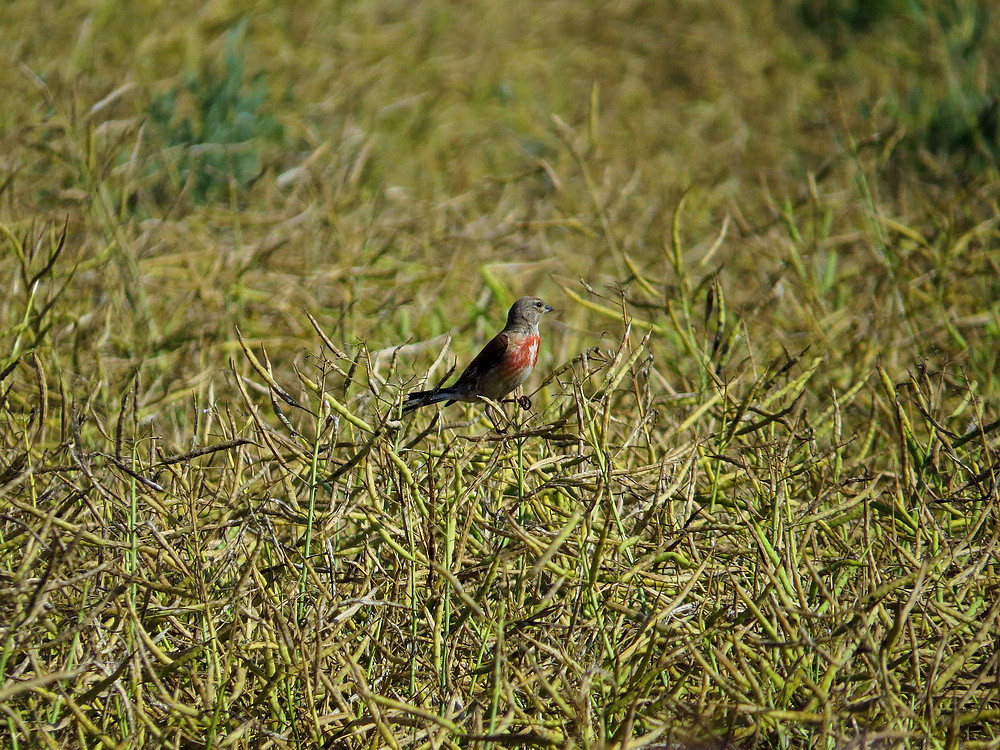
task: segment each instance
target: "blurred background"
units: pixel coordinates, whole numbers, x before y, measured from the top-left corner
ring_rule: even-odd
[[[849,262],[859,213],[889,213],[902,224],[930,213],[946,224],[992,205],[977,188],[993,177],[998,153],[997,15],[989,3],[918,0],[811,0],[556,2],[105,2],[10,1],[3,13],[0,128],[0,218],[9,228],[67,221],[81,259],[79,283],[90,282],[83,319],[112,311],[118,323],[108,340],[135,354],[163,348],[208,347],[242,317],[257,336],[308,336],[299,309],[314,310],[338,342],[372,341],[374,347],[463,329],[485,312],[492,328],[510,299],[530,291],[567,307],[560,284],[628,284],[635,269],[662,269],[673,211],[684,194],[685,257],[696,262],[714,247],[704,271],[722,268],[733,301],[743,304],[770,293],[787,254],[778,247],[791,216],[809,203],[822,240],[840,236],[809,259],[821,275],[833,251]],[[569,312],[565,325],[592,328]]]
[[[472,352],[501,325],[507,306],[521,294],[538,294],[559,309],[541,356],[548,371],[620,329],[622,304],[662,332],[651,344],[676,391],[693,392],[706,382],[702,365],[672,328],[670,307],[684,288],[699,305],[724,294],[733,360],[770,358],[809,346],[837,354],[829,382],[846,388],[878,358],[895,374],[920,361],[943,367],[958,361],[992,385],[996,346],[969,347],[962,330],[1000,336],[995,303],[984,317],[980,306],[1000,293],[989,251],[1000,139],[998,15],[989,3],[918,0],[812,0],[556,2],[97,2],[6,2],[0,36],[0,93],[0,218],[10,242],[5,271],[14,279],[6,315],[12,325],[26,315],[31,279],[65,225],[67,237],[41,320],[58,361],[99,386],[109,404],[138,371],[157,388],[149,403],[229,386],[211,374],[229,365],[237,324],[248,340],[268,347],[283,372],[319,344],[306,310],[346,353],[420,344],[390,366],[398,388],[424,373],[451,334],[457,339],[443,369]]]
[[[471,746],[495,729],[510,746],[665,747],[675,725],[757,747],[847,747],[920,738],[926,747],[996,748],[997,514],[1000,299],[997,160],[1000,155],[1000,13],[993,2],[926,0],[313,1],[3,0],[0,19],[0,693],[8,733],[44,731],[49,746],[155,742],[193,748],[223,737],[227,746],[372,747],[389,734],[378,715],[415,746]],[[458,405],[384,426],[401,394],[431,371],[431,384],[470,360],[521,294],[538,294],[559,311],[546,317],[525,435],[497,437],[475,406]]]

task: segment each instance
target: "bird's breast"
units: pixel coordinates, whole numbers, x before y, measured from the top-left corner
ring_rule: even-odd
[[[538,358],[540,339],[538,335],[526,337],[511,348],[510,354],[505,363],[505,369],[513,371],[520,371],[533,368],[536,363]]]

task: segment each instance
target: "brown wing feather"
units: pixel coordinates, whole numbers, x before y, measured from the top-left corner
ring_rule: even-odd
[[[456,383],[455,387],[474,381],[483,373],[495,368],[503,361],[509,345],[508,334],[501,332],[486,344],[465,370]]]

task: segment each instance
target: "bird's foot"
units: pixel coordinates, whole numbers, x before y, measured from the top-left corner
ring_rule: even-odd
[[[529,396],[522,395],[517,399],[517,403],[522,410],[526,411],[530,410],[532,405]]]

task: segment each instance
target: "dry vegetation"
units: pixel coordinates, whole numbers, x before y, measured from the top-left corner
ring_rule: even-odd
[[[986,3],[678,0],[670,3],[358,2],[63,3],[11,0],[0,27],[0,509],[0,747],[557,748],[777,747],[1000,747],[1000,430],[997,117],[998,24]],[[538,293],[560,311],[543,322],[544,352],[531,386],[534,406],[498,435],[478,408],[428,409],[399,421],[400,394],[465,363],[521,293]]]

